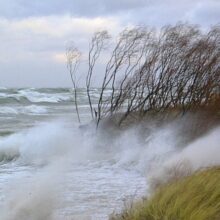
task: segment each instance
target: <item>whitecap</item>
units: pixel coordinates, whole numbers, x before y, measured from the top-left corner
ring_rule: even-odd
[[[0,107],[0,114],[18,114],[18,112],[15,108],[9,107]]]
[[[66,101],[70,99],[70,98],[69,94],[58,94],[42,93],[35,91],[32,90],[34,89],[24,89],[19,91],[19,95],[24,97],[28,99],[30,102],[37,103],[43,102],[56,103],[63,101]]]
[[[24,107],[21,111],[23,114],[43,114],[47,113],[47,108],[42,106],[32,105]]]

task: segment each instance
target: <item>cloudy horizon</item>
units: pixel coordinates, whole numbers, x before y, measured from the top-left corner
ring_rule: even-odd
[[[104,0],[89,0],[91,1],[77,0],[73,1],[69,0],[46,0],[42,1],[38,0],[0,0],[0,86],[13,87],[67,87],[72,85],[66,67],[65,51],[66,45],[69,41],[74,41],[80,50],[84,51],[88,48],[90,36],[96,31],[105,29],[114,34],[117,33],[125,27],[140,24],[155,27],[160,27],[167,24],[174,24],[180,21],[197,24],[205,28],[220,23],[220,1],[216,0],[182,0],[177,2],[173,0],[114,0],[110,1]],[[86,71],[86,62],[83,62],[82,70]]]

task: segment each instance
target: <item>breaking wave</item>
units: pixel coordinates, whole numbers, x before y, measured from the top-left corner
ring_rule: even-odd
[[[39,89],[35,88],[17,89],[10,89],[4,88],[6,89],[0,89],[0,104],[9,103],[52,103],[71,102],[74,100],[73,95],[73,89],[65,88],[49,88]],[[87,102],[86,90],[84,89],[79,89],[78,92],[79,101],[82,101],[83,103]],[[98,89],[93,89],[89,92],[91,92],[91,98],[96,100],[99,96]],[[107,90],[104,95],[109,95],[110,90]]]
[[[35,103],[44,102],[56,103],[62,101],[66,101],[71,99],[70,94],[55,94],[45,93],[41,93],[37,91],[29,89],[25,89],[27,90],[20,90],[19,93],[19,97],[24,97],[31,102]]]
[[[74,126],[68,122],[59,120],[54,122],[42,123],[30,129],[4,137],[0,138],[0,158],[19,158],[19,162],[30,163],[37,163],[43,164],[48,163],[56,158],[65,157],[67,160],[70,156],[72,162],[81,162],[103,160],[107,160],[120,166],[131,167],[145,173],[155,172],[162,164],[164,168],[168,164],[187,159],[195,169],[202,167],[216,165],[220,165],[220,161],[219,154],[215,154],[219,151],[218,144],[220,141],[220,128],[182,148],[177,146],[181,143],[183,137],[177,136],[178,132],[177,125],[170,125],[159,128],[152,128],[144,138],[140,138],[139,129],[128,129],[127,131],[112,134],[108,131],[106,132],[96,133],[93,125],[82,127]]]
[[[32,114],[36,115],[39,114],[43,114],[47,113],[47,107],[43,106],[31,105],[29,106],[25,106],[21,107],[17,106],[11,107],[4,106],[0,106],[0,114],[12,115],[23,114]]]
[[[49,89],[45,90],[41,89],[35,89],[31,88],[33,89],[10,89],[0,90],[0,103],[11,103],[13,102],[18,103],[16,102],[25,103],[57,103],[66,101],[70,101],[72,100],[72,96],[71,92],[67,89],[66,90],[62,89],[58,90],[59,89]]]
[[[80,127],[63,120],[57,120],[46,123],[42,123],[32,128],[13,134],[9,136],[0,138],[0,157],[1,163],[8,164],[12,161],[17,164],[22,165],[30,165],[34,167],[44,167],[43,172],[37,172],[33,178],[29,178],[30,183],[14,182],[13,193],[9,193],[4,205],[0,214],[0,218],[4,220],[15,220],[19,219],[28,220],[39,220],[43,219],[47,220],[64,219],[55,217],[57,210],[57,205],[60,201],[58,195],[60,193],[58,183],[64,176],[65,171],[76,165],[86,166],[83,170],[84,172],[91,167],[102,167],[103,172],[107,172],[106,166],[114,168],[114,176],[122,169],[130,172],[134,170],[144,176],[148,182],[153,178],[159,181],[165,181],[169,176],[167,170],[176,166],[183,161],[187,161],[193,171],[197,170],[204,167],[220,165],[220,153],[219,149],[220,135],[220,128],[215,129],[205,136],[196,140],[189,144],[180,148],[179,145],[182,141],[183,135],[179,135],[179,127],[182,123],[168,125],[160,127],[148,126],[148,132],[140,136],[142,127],[139,128],[135,127],[122,132],[111,132],[110,130],[100,129],[100,132],[96,132],[95,126],[91,125]],[[98,170],[97,174],[91,173],[92,178],[96,180],[100,178]],[[91,199],[95,199],[96,195],[91,193]],[[122,181],[126,181],[126,174],[124,174]],[[77,178],[77,169],[74,171]],[[134,179],[135,186],[137,184],[136,179]],[[116,184],[120,184],[120,179]]]

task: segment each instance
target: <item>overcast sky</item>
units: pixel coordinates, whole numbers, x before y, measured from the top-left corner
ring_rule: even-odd
[[[139,24],[158,27],[168,24],[174,24],[179,21],[185,21],[198,24],[205,28],[215,24],[220,23],[220,0],[120,0],[0,0],[0,86],[19,87],[59,87],[71,86],[71,84],[68,73],[66,69],[65,52],[66,44],[73,40],[80,49],[84,50],[88,47],[89,39],[94,31],[106,29],[113,33],[118,33],[123,27]]]

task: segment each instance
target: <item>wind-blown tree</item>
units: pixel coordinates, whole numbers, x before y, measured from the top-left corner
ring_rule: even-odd
[[[90,44],[88,60],[89,65],[87,74],[86,79],[86,85],[88,100],[90,108],[91,116],[93,120],[96,116],[97,118],[97,113],[95,109],[93,109],[92,105],[91,94],[90,96],[91,81],[95,65],[102,51],[102,50],[106,49],[106,47],[107,43],[110,38],[110,36],[107,31],[98,31],[100,32],[95,32],[93,36]],[[95,112],[95,117],[94,115]]]
[[[96,113],[96,117],[94,118],[92,104],[89,92],[91,84],[91,76],[95,75],[94,66],[100,55],[101,50],[104,48],[108,38],[106,33],[103,38],[101,32],[93,36],[89,53],[89,69],[86,81],[88,98],[91,110],[92,116],[96,121],[97,127],[103,118],[119,115],[118,123],[122,124],[128,116],[142,118],[150,111],[156,111],[161,112],[178,108],[182,114],[191,109],[196,109],[210,105],[216,97],[219,97],[220,85],[220,26],[215,26],[206,32],[202,31],[197,25],[181,24],[162,27],[159,31],[143,27],[137,27],[123,30],[119,35],[109,55],[109,59],[104,68],[98,103],[94,109]],[[111,92],[107,98],[105,95],[105,91],[111,89]]]
[[[78,88],[77,77],[76,75],[78,67],[80,63],[81,57],[81,52],[73,45],[71,45],[66,48],[66,50],[67,68],[70,74],[71,80],[73,85],[74,93],[75,107],[77,115],[78,121],[80,124],[80,118],[78,106],[78,99],[77,90]]]

